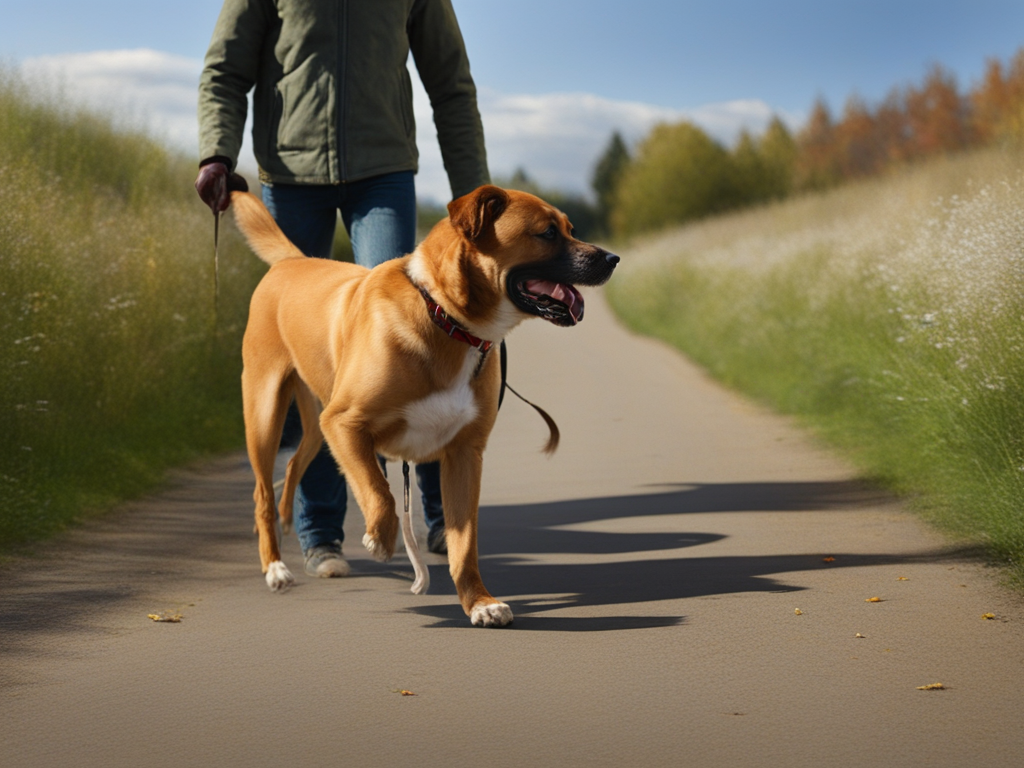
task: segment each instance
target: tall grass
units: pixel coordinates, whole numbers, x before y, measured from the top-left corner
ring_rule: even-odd
[[[798,415],[850,455],[865,472],[912,498],[916,507],[941,527],[984,544],[1024,585],[1024,169],[1021,156],[989,151],[935,162],[894,176],[707,222],[635,245],[608,293],[614,307],[632,327],[674,343],[719,378],[785,412]]]
[[[0,72],[0,316],[0,553],[39,539],[77,519],[150,487],[168,466],[202,454],[240,444],[239,347],[248,297],[262,269],[230,227],[222,227],[219,313],[215,322],[211,216],[193,192],[194,162],[173,155],[142,134],[116,129],[106,120],[33,95],[13,73]]]

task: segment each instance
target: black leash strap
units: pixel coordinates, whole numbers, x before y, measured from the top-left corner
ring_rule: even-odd
[[[525,398],[520,394],[506,382],[504,386],[514,395],[522,401],[534,409],[542,418],[548,426],[550,435],[548,442],[544,448],[544,453],[553,454],[557,448],[560,438],[560,432],[552,417],[543,409]]]
[[[500,361],[501,383],[499,394],[498,409],[500,409],[505,394],[507,375],[507,350],[505,340],[500,341]]]
[[[409,465],[407,461],[403,460],[402,468],[403,472],[404,500],[404,512],[407,519],[411,519],[410,504],[411,500],[410,487],[410,478]]]

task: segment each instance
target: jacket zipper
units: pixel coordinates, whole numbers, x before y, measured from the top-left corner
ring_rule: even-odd
[[[346,155],[345,124],[347,95],[346,91],[348,48],[347,44],[348,16],[348,0],[342,0],[341,4],[339,26],[339,41],[338,39],[340,68],[338,79],[339,116],[337,122],[336,128],[338,135],[338,164],[340,176],[340,183],[345,183],[347,178]]]

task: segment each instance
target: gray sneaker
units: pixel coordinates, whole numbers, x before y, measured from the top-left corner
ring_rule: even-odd
[[[305,553],[305,571],[308,575],[322,578],[343,577],[350,574],[350,566],[342,556],[340,542],[336,541],[331,544],[325,545],[320,545],[313,547]]]
[[[428,550],[433,553],[437,554],[446,555],[448,551],[446,537],[446,528],[442,525],[430,531],[428,535]]]

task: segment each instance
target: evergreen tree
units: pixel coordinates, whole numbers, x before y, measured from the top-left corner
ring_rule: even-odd
[[[618,131],[615,130],[606,148],[598,161],[592,176],[591,186],[595,193],[597,201],[597,215],[599,224],[604,232],[610,232],[610,218],[617,187],[623,173],[630,162],[629,152],[624,141]]]
[[[790,131],[778,116],[774,116],[758,144],[758,149],[764,174],[763,200],[775,200],[787,197],[793,191],[797,154],[797,145]]]

